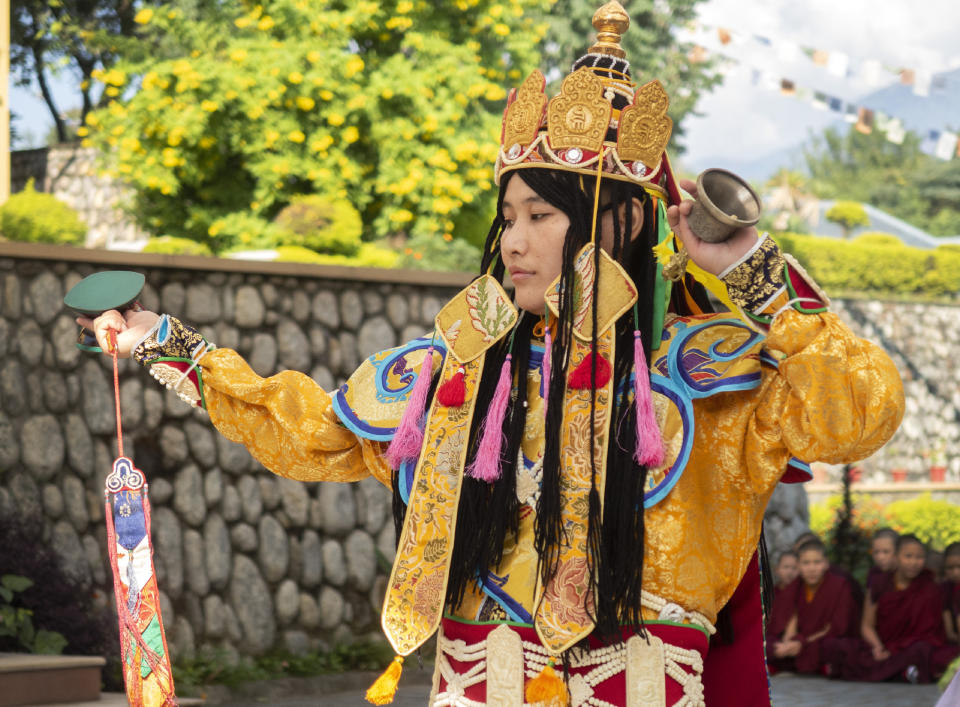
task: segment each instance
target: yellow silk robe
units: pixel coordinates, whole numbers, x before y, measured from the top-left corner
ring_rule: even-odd
[[[765,338],[721,315],[669,321],[659,350],[651,357],[655,400],[667,450],[665,468],[651,472],[652,483],[661,485],[661,491],[645,511],[646,540],[643,585],[646,590],[712,621],[734,592],[757,545],[765,507],[791,456],[807,462],[841,463],[862,459],[875,451],[893,434],[903,414],[903,393],[899,375],[889,357],[874,344],[856,337],[833,313],[805,314],[789,309],[776,316]],[[201,363],[206,404],[213,423],[227,438],[243,443],[270,471],[301,481],[355,481],[370,475],[389,486],[392,472],[383,457],[386,441],[360,437],[340,420],[332,398],[305,375],[290,370],[263,380],[233,350],[219,349],[204,356]],[[403,408],[402,402],[383,403],[373,394],[374,356],[362,365],[347,384],[353,412],[363,418],[395,427]],[[521,534],[496,573],[533,578],[536,560],[532,550],[533,515],[528,512],[521,525]],[[530,400],[524,453],[532,459],[543,453],[539,400]],[[464,618],[474,619],[480,596],[470,597],[457,613]],[[528,594],[514,595],[529,611],[534,604],[531,580]],[[419,370],[423,349],[407,357],[408,369]],[[538,398],[539,371],[528,388]],[[694,329],[680,350],[670,350]],[[682,391],[673,400],[666,389]],[[750,387],[735,382],[749,377]],[[657,619],[645,609],[646,619]]]

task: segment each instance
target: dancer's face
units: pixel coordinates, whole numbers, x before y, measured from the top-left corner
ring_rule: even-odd
[[[565,213],[542,198],[516,174],[508,183],[503,199],[503,215],[506,223],[501,239],[501,255],[515,287],[516,302],[522,309],[535,314],[543,314],[545,305],[544,298],[547,287],[559,276],[562,265],[563,248],[570,221]]]
[[[564,244],[571,220],[563,211],[547,202],[518,175],[514,175],[507,184],[503,202],[503,215],[506,223],[501,239],[501,256],[515,286],[516,300],[519,307],[534,314],[542,314],[545,308],[544,299],[547,288],[560,275]],[[600,216],[600,245],[608,253],[612,251],[615,230],[612,210],[604,209]],[[638,236],[643,226],[643,207],[639,199],[634,198],[629,206],[633,210],[631,240]],[[621,206],[619,218],[624,223],[627,206]],[[608,199],[601,193],[601,205]]]

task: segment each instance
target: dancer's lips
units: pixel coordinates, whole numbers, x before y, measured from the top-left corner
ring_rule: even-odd
[[[510,268],[509,270],[512,282],[516,283],[525,279],[528,279],[534,275],[534,271],[529,271],[522,268]]]

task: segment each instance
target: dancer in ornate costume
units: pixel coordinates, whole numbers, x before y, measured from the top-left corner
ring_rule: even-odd
[[[671,130],[666,92],[656,80],[637,89],[618,39],[630,21],[615,1],[596,13],[597,43],[575,65],[556,98],[547,99],[544,77],[536,71],[508,99],[495,174],[501,190],[479,277],[440,311],[433,334],[368,358],[342,388],[329,395],[301,373],[287,371],[263,380],[233,351],[212,348],[198,333],[169,315],[106,313],[93,324],[99,337],[109,328],[120,330],[121,349],[208,412],[214,425],[277,474],[300,480],[354,481],[372,475],[393,490],[399,542],[383,608],[382,626],[399,657],[367,695],[379,704],[390,700],[404,657],[440,630],[431,705],[531,704],[703,705],[701,674],[715,620],[744,577],[756,580],[756,553],[766,501],[793,459],[838,463],[868,456],[888,439],[899,423],[903,404],[900,378],[888,357],[871,343],[858,339],[828,310],[829,301],[788,255],[752,228],[742,228],[721,244],[705,243],[692,233],[665,151]],[[714,316],[693,273],[736,311]],[[761,626],[757,624],[758,655],[751,665],[764,682]],[[514,304],[500,285],[508,269],[515,289]]]

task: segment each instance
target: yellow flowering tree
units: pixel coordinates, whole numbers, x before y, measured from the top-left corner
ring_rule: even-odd
[[[171,3],[141,17],[147,49],[96,75],[122,97],[89,116],[80,132],[106,156],[106,170],[134,187],[132,213],[152,233],[191,237],[219,251],[239,247],[270,247],[275,236],[274,216],[298,195],[315,194],[349,202],[361,213],[365,240],[400,235],[439,252],[449,241],[476,241],[485,235],[492,204],[492,170],[506,86],[536,66],[537,46],[546,28],[540,19],[553,0],[455,0],[438,4],[430,0],[390,0],[374,1],[274,0],[261,3],[222,3],[198,17]]]

